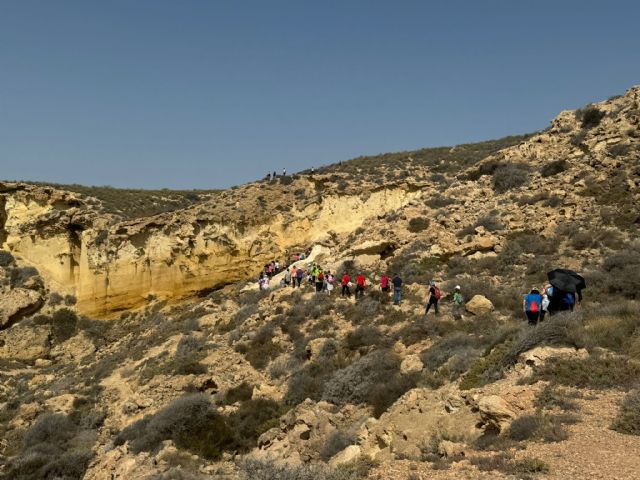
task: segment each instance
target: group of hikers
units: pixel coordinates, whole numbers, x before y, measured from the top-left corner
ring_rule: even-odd
[[[523,311],[530,326],[544,320],[547,313],[551,315],[564,311],[573,311],[575,305],[582,301],[582,290],[586,285],[583,278],[569,270],[558,269],[548,273],[551,283],[546,283],[541,290],[534,286],[523,298]],[[284,273],[279,283],[279,287],[302,288],[304,284],[312,286],[316,293],[331,294],[338,281],[341,288],[341,296],[349,298],[352,294],[351,290],[355,285],[355,296],[356,300],[364,296],[366,290],[372,286],[362,272],[358,271],[354,278],[346,269],[339,278],[332,272],[315,263],[308,264],[305,268],[295,263],[309,257],[310,253],[308,249],[305,253],[296,254],[292,259],[294,263],[288,263],[283,269]],[[380,277],[379,286],[381,292],[389,294],[393,288],[393,303],[398,306],[402,300],[403,279],[396,273],[392,276],[384,272]],[[435,280],[430,280],[429,285],[428,297],[426,301],[425,316],[433,309],[434,315],[438,316],[440,301],[443,295]],[[277,259],[266,265],[259,279],[260,290],[268,290],[271,278],[281,272],[281,264]],[[462,319],[464,301],[460,285],[456,285],[452,295],[452,314],[455,319]]]
[[[539,322],[543,322],[547,313],[552,315],[558,312],[567,311],[573,311],[576,304],[582,301],[582,292],[580,288],[574,292],[561,290],[548,283],[546,283],[541,290],[534,286],[527,295],[524,296],[523,303],[523,310],[530,325],[535,325]]]

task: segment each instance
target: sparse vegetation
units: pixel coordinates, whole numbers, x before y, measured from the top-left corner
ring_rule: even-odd
[[[628,393],[612,426],[612,429],[622,433],[633,435],[640,435],[640,390],[635,390],[629,393]]]
[[[498,193],[502,193],[522,186],[528,183],[529,179],[529,168],[523,164],[507,164],[497,168],[493,173],[492,178],[492,183],[494,190]]]
[[[575,114],[577,120],[581,122],[581,128],[586,129],[590,129],[598,126],[606,114],[602,111],[593,105],[589,105],[585,107],[577,110],[576,110]]]

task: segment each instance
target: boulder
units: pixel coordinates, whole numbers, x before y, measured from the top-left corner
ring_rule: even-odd
[[[465,456],[466,445],[462,443],[454,442],[446,440],[442,440],[438,446],[438,452],[441,456],[449,458]]]
[[[400,372],[406,375],[421,372],[424,366],[423,363],[418,355],[412,354],[405,357],[401,363],[400,368]]]
[[[360,447],[363,455],[379,461],[387,461],[399,458],[419,460],[421,456],[421,448],[430,443],[433,437],[446,438],[459,438],[465,441],[474,441],[482,432],[477,426],[481,417],[454,386],[447,386],[435,391],[429,389],[417,388],[406,393],[377,420],[371,419],[365,423],[358,433]]]
[[[329,465],[333,467],[344,464],[352,462],[358,459],[362,455],[362,451],[360,446],[356,445],[350,445],[343,450],[332,457],[329,461]]]
[[[478,404],[478,409],[482,420],[487,427],[500,431],[507,429],[511,423],[518,415],[504,399],[497,395],[488,395],[479,399]]]
[[[4,358],[25,361],[30,361],[49,356],[51,345],[50,347],[51,327],[46,325],[38,326],[33,325],[25,326],[20,324],[1,332],[0,333],[0,343],[2,343],[2,347],[0,347],[0,358]]]
[[[33,314],[41,308],[44,302],[44,299],[41,293],[35,290],[21,288],[17,288],[0,295],[0,328],[3,328],[19,320],[24,316]]]
[[[470,313],[477,315],[481,315],[489,313],[494,310],[494,306],[490,300],[485,297],[481,295],[476,295],[465,304],[465,309]]]
[[[379,255],[393,252],[397,247],[396,243],[386,240],[369,240],[355,246],[351,250],[351,254],[356,256],[361,255],[377,255],[379,260]]]

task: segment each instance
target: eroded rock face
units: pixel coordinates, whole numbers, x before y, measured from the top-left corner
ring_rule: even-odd
[[[394,187],[362,195],[321,196],[315,201],[295,202],[289,192],[300,186],[248,185],[236,192],[230,191],[213,201],[184,210],[139,220],[118,223],[115,217],[97,214],[69,193],[20,184],[4,184],[2,196],[6,214],[4,233],[6,247],[39,270],[54,290],[76,295],[78,311],[89,315],[108,316],[112,311],[141,306],[149,295],[165,298],[185,297],[201,291],[252,277],[269,261],[282,257],[287,247],[316,242],[328,236],[353,231],[368,218],[400,207],[421,194],[419,190]],[[269,208],[253,205],[256,197],[268,198]],[[309,181],[302,179],[297,182],[309,188]]]

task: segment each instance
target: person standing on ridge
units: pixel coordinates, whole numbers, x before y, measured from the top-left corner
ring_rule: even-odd
[[[285,177],[286,175],[286,168],[283,168],[282,172],[282,176]]]
[[[400,276],[396,273],[395,273],[393,278],[392,281],[394,288],[394,295],[393,302],[394,300],[394,305],[399,305],[401,301],[402,291],[402,284],[403,282]]]
[[[284,282],[286,286],[289,286],[291,284],[292,274],[289,268],[288,267],[285,271],[284,278]]]
[[[294,265],[291,270],[291,274],[292,282],[291,281],[292,288],[295,288],[296,284],[297,271],[297,267]]]
[[[425,315],[427,315],[432,305],[434,307],[434,311],[436,316],[438,315],[438,305],[441,295],[439,288],[436,286],[436,282],[433,280],[430,281],[429,296],[428,301],[425,312]]]
[[[351,278],[350,277],[348,273],[349,272],[345,272],[341,280],[342,290],[341,296],[345,296],[350,297],[351,292],[349,286]]]

